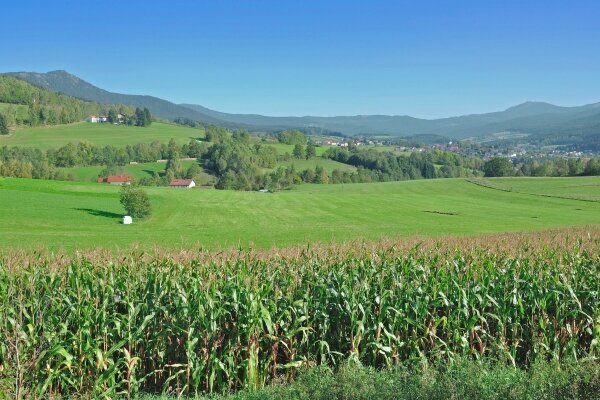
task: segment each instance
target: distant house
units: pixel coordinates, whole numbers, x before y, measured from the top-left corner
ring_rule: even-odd
[[[196,186],[196,183],[191,179],[175,179],[170,182],[170,187],[179,188],[188,188],[188,189],[192,188]]]
[[[104,116],[100,116],[90,115],[86,120],[87,122],[94,123],[101,123],[106,122],[108,121],[108,117]]]
[[[116,185],[127,185],[131,184],[132,177],[129,175],[113,175],[111,176],[98,178],[98,183],[104,183]]]

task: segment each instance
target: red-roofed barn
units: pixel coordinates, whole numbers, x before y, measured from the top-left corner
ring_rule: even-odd
[[[112,176],[98,178],[98,183],[106,183],[116,185],[122,185],[127,184],[127,185],[131,184],[132,177],[129,175],[110,175]]]
[[[195,182],[191,179],[173,179],[170,183],[170,187],[181,188],[188,188],[188,189],[192,188],[196,186]]]

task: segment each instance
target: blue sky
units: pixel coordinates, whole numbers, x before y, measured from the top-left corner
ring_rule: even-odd
[[[62,68],[102,88],[123,93],[148,94],[174,101],[200,104],[220,111],[272,115],[326,115],[393,114],[430,118],[500,110],[530,99],[565,105],[576,105],[600,101],[600,1],[363,1],[168,1],[163,2],[119,1],[5,2],[0,17],[0,71],[48,71]]]

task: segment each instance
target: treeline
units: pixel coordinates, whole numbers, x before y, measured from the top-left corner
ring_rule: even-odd
[[[113,105],[101,104],[85,101],[58,93],[52,92],[46,89],[34,86],[24,81],[8,76],[0,75],[0,103],[7,103],[12,104],[0,112],[0,134],[7,134],[9,127],[20,125],[28,125],[32,126],[41,125],[67,124],[84,120],[88,115],[95,114],[107,115],[111,109],[121,114],[129,116],[135,115],[135,109],[122,105]],[[27,112],[22,111],[22,107],[27,107]]]
[[[249,133],[243,130],[234,132],[230,135],[224,128],[211,128],[206,130],[206,137],[214,143],[203,156],[205,169],[217,177],[216,187],[222,189],[249,190],[256,190],[264,187],[264,169],[270,169],[275,167],[278,160],[276,149],[271,146],[252,142]]]
[[[119,148],[112,146],[99,146],[85,142],[81,142],[77,144],[69,143],[57,149],[51,149],[44,151],[37,149],[21,147],[9,147],[5,146],[0,148],[0,175],[9,177],[70,180],[74,178],[57,169],[63,167],[102,165],[111,167],[127,165],[131,162],[155,162],[161,159],[178,159],[179,155],[196,158],[200,157],[207,152],[208,145],[192,139],[189,143],[180,146],[172,138],[167,145],[156,141],[149,144],[142,143]]]
[[[477,159],[465,158],[454,153],[437,150],[430,152],[415,152],[408,155],[400,155],[390,152],[383,152],[372,149],[362,149],[350,145],[348,149],[333,147],[327,150],[323,156],[339,162],[357,167],[359,171],[353,181],[366,182],[441,178],[468,177],[480,174],[479,170],[483,162]]]
[[[499,177],[522,176],[545,177],[555,177],[578,176],[585,175],[589,176],[594,175],[600,175],[600,159],[596,158],[590,158],[586,159],[580,158],[562,158],[516,160],[515,162],[505,157],[494,157],[485,162],[482,169],[485,177]]]

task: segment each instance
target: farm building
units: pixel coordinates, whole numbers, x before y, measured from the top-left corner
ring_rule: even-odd
[[[129,175],[113,175],[111,176],[98,178],[98,183],[106,183],[116,185],[122,185],[126,184],[127,185],[131,184],[132,177]]]
[[[107,122],[108,118],[105,116],[100,116],[90,115],[86,120],[87,122],[94,123],[100,123]]]
[[[191,179],[175,179],[170,182],[170,187],[181,188],[188,188],[188,189],[192,188],[196,186],[196,183]]]

